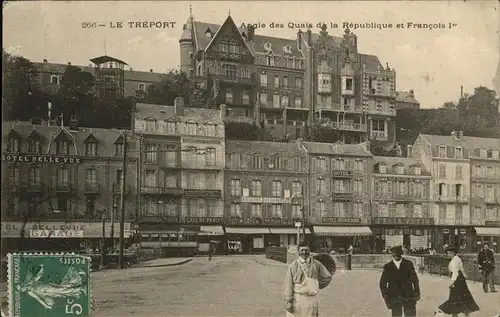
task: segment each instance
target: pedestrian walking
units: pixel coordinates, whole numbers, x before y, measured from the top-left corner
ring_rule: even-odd
[[[211,262],[213,250],[213,244],[211,243],[209,243],[208,256],[209,262]]]
[[[352,270],[352,258],[353,250],[354,250],[352,245],[349,245],[347,252],[347,270]]]
[[[477,261],[479,266],[479,269],[481,273],[483,285],[483,290],[486,294],[488,291],[488,285],[491,292],[496,293],[494,281],[495,277],[495,256],[493,252],[489,247],[488,243],[483,243],[483,249],[479,252]]]
[[[403,253],[403,246],[396,246],[391,249],[393,260],[384,265],[383,272],[380,279],[380,288],[382,296],[388,309],[390,309],[393,317],[398,317],[403,316],[403,311],[405,317],[416,317],[416,304],[420,299],[420,295],[419,280],[412,262],[402,257]]]
[[[451,315],[455,317],[462,313],[467,316],[471,313],[479,310],[479,307],[476,303],[466,283],[466,275],[462,260],[460,258],[457,254],[457,250],[452,247],[447,247],[446,252],[451,258],[448,268],[451,274],[451,283],[449,287],[450,288],[448,300],[439,306],[439,308],[443,313]]]
[[[314,259],[310,255],[310,246],[303,242],[298,245],[298,253],[299,257],[291,263],[288,267],[283,285],[283,293],[286,303],[286,317],[319,317],[319,301],[318,296],[319,290],[328,286],[332,279],[332,275],[322,263]]]

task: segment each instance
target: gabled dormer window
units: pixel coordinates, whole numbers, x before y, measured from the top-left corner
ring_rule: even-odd
[[[387,172],[386,167],[386,165],[384,164],[380,164],[379,167],[379,173],[384,174]]]
[[[404,167],[401,165],[397,165],[396,164],[395,169],[396,174],[403,174],[404,172]]]
[[[97,156],[97,142],[93,140],[88,142],[85,145],[85,154],[91,156]]]
[[[19,152],[20,150],[20,140],[14,136],[10,136],[9,139],[8,148],[8,152]]]
[[[64,154],[68,155],[69,153],[69,144],[67,141],[63,140],[57,142],[57,147],[56,152],[57,150],[57,154]]]
[[[459,158],[459,159],[463,158],[463,149],[460,147],[456,147],[455,150],[455,158]]]
[[[417,175],[421,175],[421,167],[419,166],[414,166],[414,174]]]
[[[29,150],[28,148],[29,153],[32,153],[37,154],[41,153],[41,141],[36,139],[33,139],[29,141]]]
[[[152,119],[146,119],[146,132],[156,132],[156,120]]]
[[[123,155],[124,145],[123,138],[120,136],[116,142],[115,140],[115,156],[122,157]]]
[[[439,157],[444,158],[448,157],[447,156],[447,147],[445,146],[439,146]]]

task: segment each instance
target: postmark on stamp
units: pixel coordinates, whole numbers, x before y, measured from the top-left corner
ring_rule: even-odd
[[[91,315],[91,285],[90,281],[91,263],[90,258],[74,254],[60,253],[22,253],[8,255],[8,277],[9,317],[66,317],[70,316],[87,317]]]

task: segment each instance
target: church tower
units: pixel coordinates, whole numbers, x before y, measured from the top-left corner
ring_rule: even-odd
[[[190,5],[190,14],[187,22],[183,27],[183,32],[181,37],[179,41],[180,45],[180,67],[181,71],[186,73],[190,78],[193,74],[194,66],[193,62],[194,52],[194,36],[193,25],[194,21],[191,7]]]

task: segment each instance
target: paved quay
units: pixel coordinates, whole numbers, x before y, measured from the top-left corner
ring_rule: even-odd
[[[207,258],[198,257],[185,264],[174,266],[130,268],[124,271],[112,270],[93,273],[93,295],[95,302],[94,317],[159,316],[284,316],[284,305],[281,295],[281,287],[287,265],[264,258],[260,255],[214,257],[210,263]],[[337,271],[330,286],[320,293],[320,316],[389,316],[390,312],[386,308],[381,298],[378,286],[380,270],[369,270]],[[418,316],[433,316],[436,307],[447,298],[449,279],[420,274],[422,298],[418,305]],[[500,293],[492,294],[483,294],[480,283],[467,282],[481,310],[470,317],[488,317],[497,316],[500,312]]]

